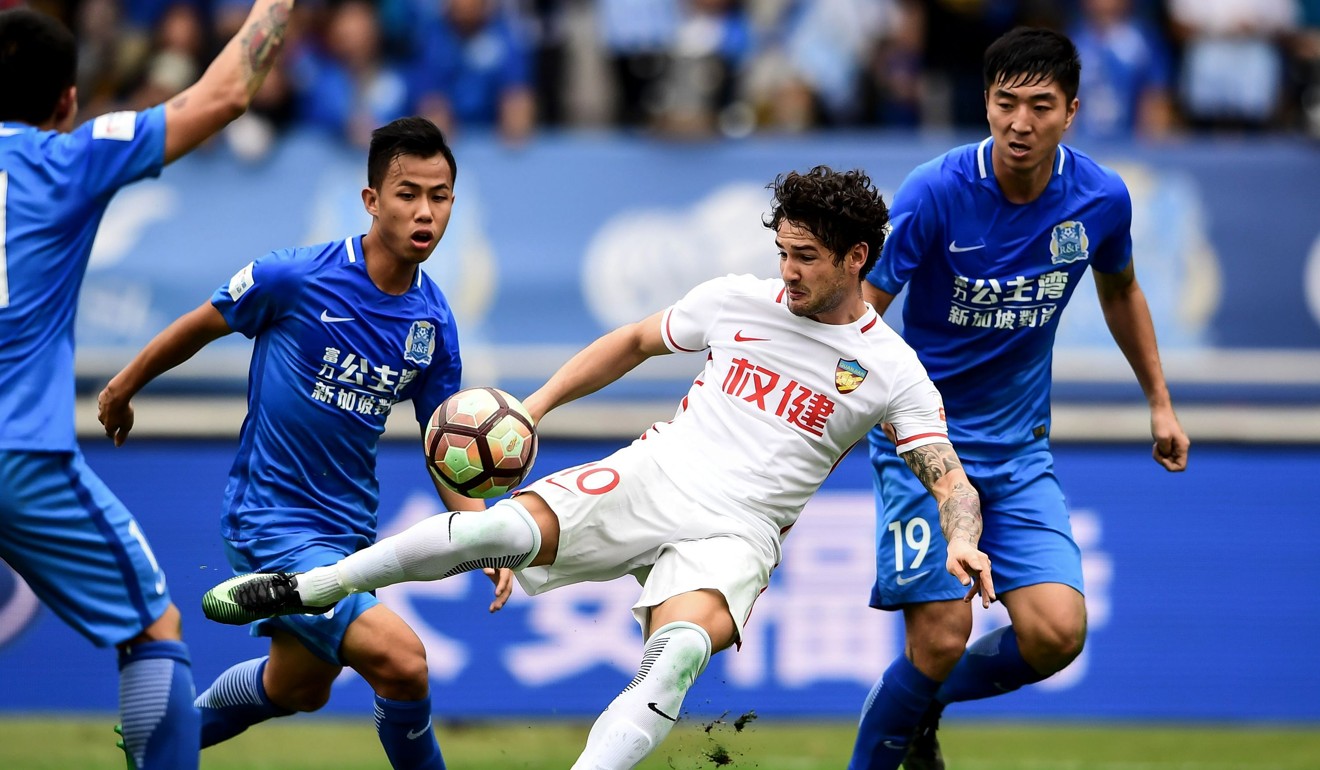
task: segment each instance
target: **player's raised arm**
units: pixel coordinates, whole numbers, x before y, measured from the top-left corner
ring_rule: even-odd
[[[244,113],[272,65],[284,41],[294,0],[256,0],[247,18],[239,30],[212,62],[197,82],[169,101],[166,107],[165,163],[170,163],[188,152]]]
[[[615,381],[650,357],[671,352],[664,343],[661,333],[662,310],[642,320],[616,329],[599,338],[570,359],[539,389],[522,402],[537,423],[547,413],[554,408],[592,393]]]
[[[141,388],[161,374],[188,360],[207,344],[231,332],[229,325],[219,311],[209,301],[177,319],[155,337],[118,373],[114,376],[98,396],[98,419],[104,427],[106,435],[114,440],[116,446],[122,446],[133,426],[134,418],[131,399]]]
[[[964,600],[969,602],[977,593],[981,594],[983,606],[987,607],[996,599],[989,559],[978,547],[982,524],[979,496],[966,475],[952,444],[936,443],[917,447],[901,454],[907,465],[937,501],[941,529],[946,540],[948,556],[945,568],[969,588]]]

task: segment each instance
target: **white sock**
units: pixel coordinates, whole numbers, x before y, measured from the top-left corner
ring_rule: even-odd
[[[303,603],[312,606],[329,606],[351,593],[369,591],[398,582],[436,580],[467,571],[489,567],[520,569],[530,563],[540,549],[541,537],[537,524],[520,504],[504,501],[485,511],[451,512],[430,517],[404,531],[348,556],[334,565],[312,569],[300,576],[297,589]]]
[[[571,770],[631,770],[665,739],[677,720],[687,691],[706,666],[711,656],[711,640],[703,628],[689,622],[673,622],[657,630],[648,641],[638,673],[632,681],[598,718],[590,731],[585,749]]]

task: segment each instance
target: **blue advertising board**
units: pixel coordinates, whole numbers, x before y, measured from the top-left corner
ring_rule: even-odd
[[[755,138],[736,142],[673,144],[615,136],[549,136],[515,150],[481,137],[459,140],[455,210],[448,234],[426,266],[454,303],[471,380],[526,393],[576,350],[603,332],[663,307],[705,278],[735,272],[775,275],[773,235],[760,224],[771,200],[766,184],[783,172],[819,164],[865,169],[888,196],[916,165],[971,137],[868,134],[796,139]],[[1313,211],[1320,194],[1320,153],[1302,142],[1207,140],[1154,147],[1098,145],[1081,148],[1121,171],[1133,195],[1136,267],[1154,316],[1167,369],[1182,401],[1320,401],[1320,223]],[[78,321],[79,370],[88,389],[98,386],[173,318],[193,308],[244,265],[272,249],[331,240],[364,231],[370,223],[359,199],[365,176],[365,153],[311,136],[295,135],[258,165],[242,164],[222,148],[187,157],[160,176],[125,189],[108,210],[92,258]],[[1104,325],[1089,281],[1062,317],[1055,366],[1058,396],[1110,400],[1139,395]],[[236,338],[211,345],[181,372],[191,388],[242,389],[249,347]],[[691,378],[686,366],[661,363],[599,399],[677,398]]]
[[[1000,717],[1320,721],[1320,667],[1315,664],[1314,640],[1320,637],[1320,598],[1312,586],[1320,533],[1310,501],[1320,448],[1195,447],[1187,473],[1170,475],[1151,462],[1148,447],[1067,445],[1057,449],[1057,468],[1069,497],[1075,534],[1083,549],[1091,634],[1082,657],[1053,679],[1018,693],[956,707],[961,715]],[[874,567],[872,506],[866,458],[860,452],[846,458],[788,536],[783,562],[753,611],[742,648],[717,655],[684,706],[695,714],[754,711],[764,716],[853,718],[874,679],[903,647],[899,617],[865,607]],[[639,591],[632,579],[567,587],[531,599],[520,594],[500,614],[488,614],[490,583],[477,573],[438,582],[401,585],[381,590],[380,597],[411,624],[427,646],[436,714],[449,718],[593,716],[634,675],[643,644],[629,610]],[[235,444],[231,442],[135,442],[115,451],[101,442],[88,446],[89,462],[137,515],[169,577],[171,592],[181,608],[199,687],[236,661],[264,654],[264,640],[250,638],[244,629],[209,623],[200,614],[200,594],[229,574],[218,537],[219,502]],[[33,600],[25,586],[0,566],[0,712],[111,711],[116,703],[113,652],[93,648]],[[381,457],[381,531],[389,535],[437,511],[438,502],[413,443],[385,442]],[[536,468],[542,474],[604,456],[613,444],[548,440]],[[338,681],[328,712],[369,714],[372,699],[365,683],[349,671]],[[1006,622],[1002,606],[977,615],[978,633]]]

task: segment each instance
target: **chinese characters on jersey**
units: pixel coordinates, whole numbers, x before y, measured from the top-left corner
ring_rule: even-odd
[[[721,388],[725,393],[745,401],[760,409],[783,419],[795,428],[819,437],[824,435],[826,423],[837,406],[832,399],[770,369],[751,363],[747,358],[734,358]]]
[[[316,379],[308,396],[314,400],[333,405],[344,411],[371,416],[387,416],[400,393],[420,372],[415,369],[397,369],[387,364],[372,365],[365,357],[353,352],[346,352],[334,347],[325,347]]]
[[[1036,277],[1016,276],[1008,279],[955,277],[953,295],[947,319],[952,324],[966,327],[1004,330],[1043,327],[1055,318],[1067,289],[1070,275],[1064,271],[1053,271]]]

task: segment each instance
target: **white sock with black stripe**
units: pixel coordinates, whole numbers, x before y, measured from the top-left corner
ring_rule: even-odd
[[[665,739],[679,716],[685,695],[710,660],[712,645],[708,634],[698,625],[681,621],[668,624],[657,630],[648,641],[638,673],[632,681],[597,719],[590,732],[586,746],[571,770],[631,770]]]
[[[335,565],[313,569],[299,577],[297,589],[302,602],[310,606],[332,605],[350,593],[369,591],[401,582],[437,580],[464,572],[488,567],[520,569],[530,563],[540,549],[541,537],[538,526],[522,506],[505,502],[484,511],[451,512],[430,517],[400,533],[346,557]]]

